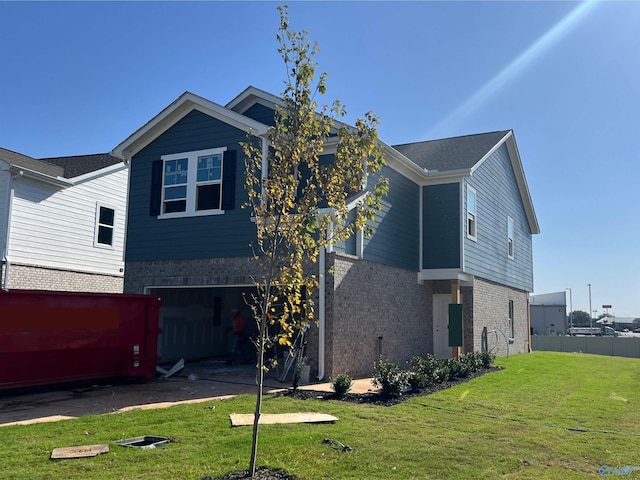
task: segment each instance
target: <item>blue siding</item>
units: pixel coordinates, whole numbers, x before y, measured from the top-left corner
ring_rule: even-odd
[[[437,269],[460,268],[460,200],[459,183],[423,186],[423,269]]]
[[[251,255],[249,244],[255,237],[255,225],[250,221],[249,210],[240,208],[244,200],[244,156],[239,143],[247,140],[245,132],[197,111],[193,111],[186,116],[135,156],[131,162],[128,224],[127,231],[126,261],[210,258]],[[151,192],[152,162],[160,159],[161,155],[220,147],[237,151],[235,208],[222,215],[168,219],[161,220],[149,215]]]
[[[258,103],[256,103],[243,113],[243,115],[266,125],[273,126],[275,123],[274,117],[275,115],[275,111],[268,107]]]
[[[376,214],[376,218],[373,224],[375,230],[371,237],[364,240],[364,258],[375,262],[407,269],[418,272],[419,262],[419,186],[389,167],[384,167],[382,175],[389,179],[389,194],[384,197],[381,211]]]
[[[464,271],[485,279],[529,292],[533,291],[532,236],[506,146],[504,144],[474,172],[473,176],[466,179],[466,183],[476,189],[477,229],[477,242],[467,239],[464,231]],[[507,215],[514,219],[514,259],[509,259],[507,253]],[[466,215],[466,187],[465,189],[465,217]]]

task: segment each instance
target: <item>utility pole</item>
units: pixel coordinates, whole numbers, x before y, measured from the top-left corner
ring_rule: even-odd
[[[572,317],[573,317],[572,298],[572,289],[570,288],[565,288],[565,290],[568,290],[570,294],[570,318],[570,331],[572,335],[573,333],[573,329],[572,331],[573,326]]]
[[[593,319],[592,315],[593,315],[592,311],[591,294],[591,284],[588,284],[589,290],[589,310],[590,324],[590,328],[593,328],[592,322],[593,324]]]

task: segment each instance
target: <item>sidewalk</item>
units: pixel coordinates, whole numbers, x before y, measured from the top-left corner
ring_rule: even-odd
[[[56,421],[90,415],[111,413],[139,409],[163,408],[183,403],[194,403],[227,398],[243,394],[255,394],[256,388],[255,367],[250,365],[238,365],[228,366],[222,361],[210,361],[186,364],[183,370],[167,379],[155,379],[145,384],[98,384],[91,386],[68,388],[51,387],[23,392],[0,392],[0,426]],[[265,376],[263,392],[268,393],[292,387],[290,382],[282,382],[277,379],[274,371]],[[351,393],[365,393],[374,389],[370,379],[354,380]],[[332,391],[330,383],[316,383],[299,388],[309,390]]]

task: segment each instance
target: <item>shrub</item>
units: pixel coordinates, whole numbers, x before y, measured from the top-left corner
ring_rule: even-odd
[[[436,383],[442,383],[449,379],[450,369],[447,362],[440,362],[436,368],[433,372],[433,378]]]
[[[301,357],[296,364],[294,369],[292,381],[292,385],[294,392],[298,389],[302,376],[303,369],[306,365],[306,357]]]
[[[330,380],[331,386],[335,393],[337,397],[341,398],[350,391],[353,382],[351,377],[347,374],[339,374],[334,378]]]
[[[482,366],[482,368],[489,368],[492,366],[496,356],[495,354],[488,352],[479,352],[480,361]]]
[[[372,380],[373,385],[381,387],[381,395],[389,397],[399,397],[408,388],[408,373],[400,369],[398,365],[381,356],[374,365],[375,369],[373,381]]]
[[[438,364],[437,360],[432,354],[428,354],[425,358],[418,356],[412,357],[409,363],[410,365],[410,369],[408,373],[408,382],[413,392],[414,391],[418,391],[434,383],[433,373]]]
[[[410,387],[412,392],[417,392],[430,385],[433,383],[432,378],[422,373],[412,370],[407,372],[407,381]]]

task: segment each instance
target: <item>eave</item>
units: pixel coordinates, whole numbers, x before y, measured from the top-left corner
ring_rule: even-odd
[[[194,109],[246,132],[257,136],[266,135],[268,126],[249,118],[229,109],[190,92],[186,92],[112,150],[111,155],[123,159],[127,164],[132,157],[169,129]]]

